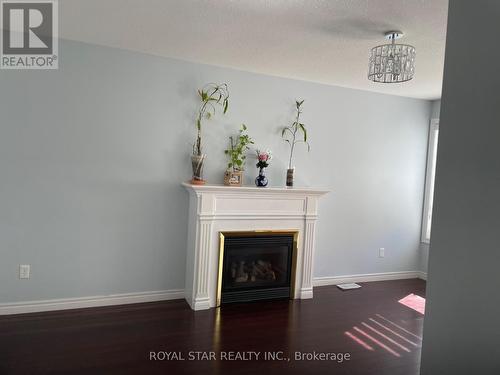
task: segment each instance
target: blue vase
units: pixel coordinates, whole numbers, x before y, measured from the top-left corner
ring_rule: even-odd
[[[259,171],[259,175],[256,177],[255,182],[256,186],[259,187],[266,187],[268,184],[268,180],[266,176],[264,174],[264,168],[260,168]]]

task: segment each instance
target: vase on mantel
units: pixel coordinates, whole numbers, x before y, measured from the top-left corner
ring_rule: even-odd
[[[257,159],[258,161],[256,165],[259,170],[259,174],[255,180],[255,183],[257,187],[266,187],[268,184],[268,180],[266,176],[264,174],[265,168],[269,166],[269,160],[271,160],[271,153],[269,150],[265,151],[256,150],[257,155]]]
[[[266,187],[268,184],[268,180],[266,176],[264,174],[265,168],[261,168],[263,167],[259,168],[259,175],[256,177],[255,182],[256,186],[259,187]]]
[[[205,184],[205,180],[203,178],[203,170],[204,162],[206,157],[205,153],[200,155],[195,154],[191,156],[191,157],[193,176],[191,182],[191,184],[198,185],[203,185]]]
[[[286,182],[286,186],[289,187],[293,187],[294,179],[294,174],[295,168],[293,167],[294,168],[289,168],[287,169]]]

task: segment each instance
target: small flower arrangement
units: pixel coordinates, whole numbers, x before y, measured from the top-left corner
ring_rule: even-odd
[[[265,187],[268,185],[268,181],[266,176],[264,174],[264,169],[269,166],[268,162],[272,159],[271,152],[269,151],[262,151],[256,150],[257,155],[257,159],[258,161],[256,165],[259,169],[259,176],[255,179],[255,183],[257,187]]]
[[[257,156],[258,161],[256,165],[259,168],[265,168],[269,166],[269,163],[268,163],[271,159],[272,158],[271,153],[270,151],[264,151],[256,150]]]

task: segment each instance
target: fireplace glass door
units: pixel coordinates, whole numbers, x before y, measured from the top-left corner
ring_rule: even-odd
[[[225,234],[221,278],[222,276],[221,291],[221,303],[244,302],[268,299],[291,298],[292,269],[293,271],[294,234],[259,234],[250,235],[246,234],[239,235]]]

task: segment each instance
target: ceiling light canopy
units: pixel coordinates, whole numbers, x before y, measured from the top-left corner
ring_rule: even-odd
[[[390,31],[385,34],[386,39],[390,40],[392,43],[377,46],[371,49],[369,61],[368,79],[375,82],[386,83],[399,83],[408,81],[412,79],[414,75],[415,65],[415,48],[410,45],[395,43],[395,40],[401,38],[404,34],[400,31]]]

